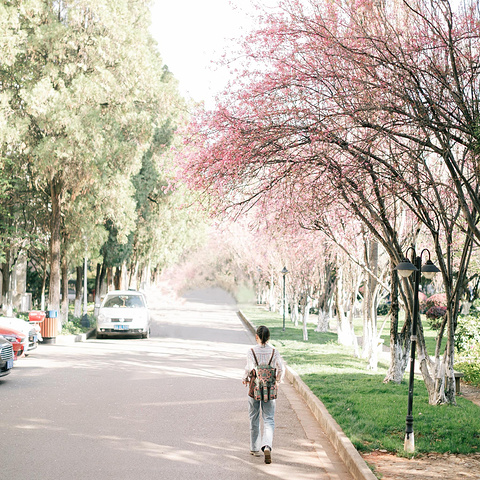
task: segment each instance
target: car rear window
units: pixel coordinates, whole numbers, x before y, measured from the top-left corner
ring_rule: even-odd
[[[108,299],[105,302],[104,307],[108,308],[117,307],[126,308],[124,307],[131,308],[137,308],[146,307],[142,296],[138,295],[117,295],[106,298]]]

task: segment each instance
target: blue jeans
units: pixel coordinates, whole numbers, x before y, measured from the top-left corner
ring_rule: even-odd
[[[261,451],[259,450],[267,445],[270,449],[272,448],[274,428],[275,424],[274,419],[276,400],[270,400],[266,402],[248,397],[249,407],[250,431],[250,447],[251,451]],[[264,429],[263,430],[263,436],[261,435],[260,426],[260,411],[261,409]]]

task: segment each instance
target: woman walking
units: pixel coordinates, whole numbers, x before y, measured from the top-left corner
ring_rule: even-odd
[[[274,420],[276,400],[267,398],[255,399],[253,393],[253,388],[250,388],[248,401],[250,425],[250,453],[255,456],[261,456],[260,451],[263,451],[265,463],[270,464],[274,430],[275,425]],[[267,343],[270,337],[269,329],[265,326],[260,326],[256,331],[256,345],[248,351],[243,383],[248,386],[257,366],[268,365],[272,366],[275,370],[275,375],[277,383],[283,379],[284,371],[283,361],[277,350]],[[263,422],[263,436],[260,427],[260,413],[261,411]]]

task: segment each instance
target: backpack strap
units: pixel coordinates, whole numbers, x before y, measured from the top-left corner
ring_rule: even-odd
[[[269,362],[268,365],[271,365],[271,363],[274,357],[275,351],[275,349],[273,349],[271,357]]]
[[[260,365],[258,363],[258,361],[256,355],[253,348],[251,350],[253,355],[256,366]],[[275,349],[273,349],[271,357],[269,361],[268,365],[271,365],[272,362],[275,354]]]
[[[254,359],[256,367],[257,365],[258,367],[258,361],[253,348],[251,349]]]

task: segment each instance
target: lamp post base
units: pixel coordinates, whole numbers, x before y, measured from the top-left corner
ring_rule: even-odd
[[[415,450],[414,433],[412,432],[408,434],[406,434],[404,444],[404,451],[408,453],[414,453]]]

